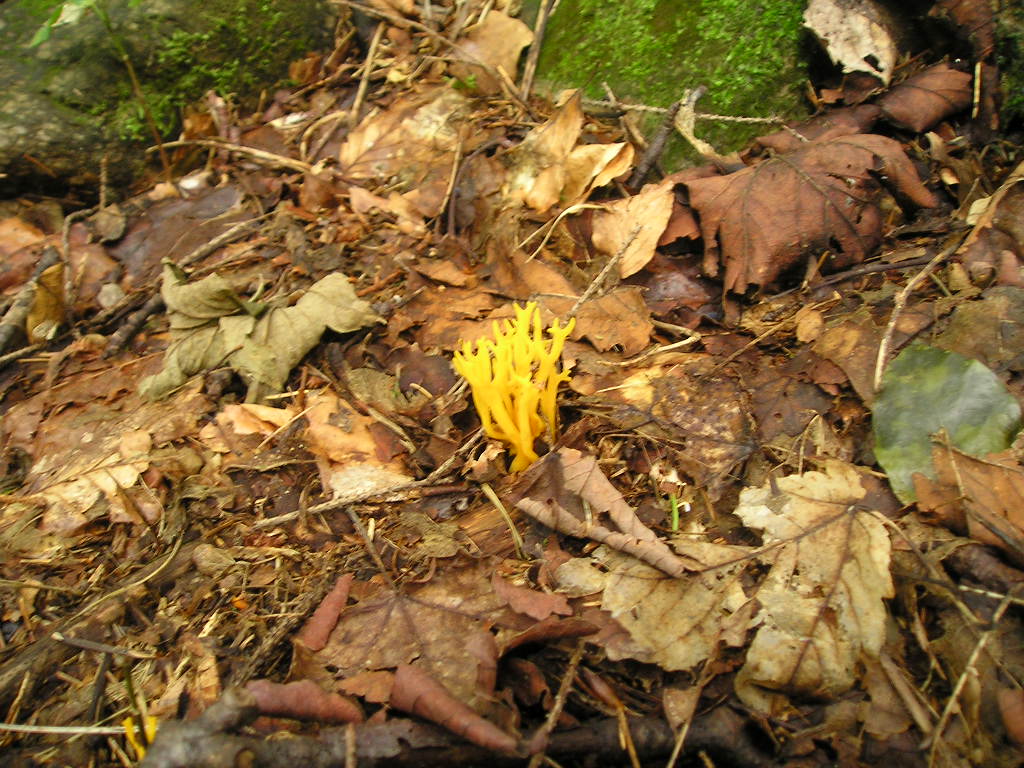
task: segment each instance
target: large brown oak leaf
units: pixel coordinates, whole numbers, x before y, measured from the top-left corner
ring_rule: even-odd
[[[804,149],[776,157],[732,174],[698,179],[687,183],[691,205],[698,211],[705,250],[703,268],[708,275],[716,276],[724,264],[724,289],[742,293],[751,285],[769,285],[808,254],[828,249],[832,252],[831,269],[861,262],[881,241],[882,217],[877,203],[884,183],[902,203],[932,208],[938,203],[930,191],[924,187],[899,142],[879,135],[861,134],[808,143]]]

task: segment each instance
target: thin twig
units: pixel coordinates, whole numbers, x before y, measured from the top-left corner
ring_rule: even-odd
[[[77,298],[77,286],[71,261],[70,230],[75,221],[86,218],[101,209],[100,205],[87,209],[73,212],[65,217],[62,224],[61,241],[61,254],[65,265],[64,286],[64,295],[65,317],[69,328],[77,339],[81,334],[77,323],[73,323],[72,310]],[[101,184],[101,193],[106,185]]]
[[[353,525],[356,531],[363,540],[365,550],[379,570],[380,573],[393,589],[394,585],[389,572],[382,560],[368,533],[353,506],[350,505],[345,507],[345,511]]]
[[[362,74],[354,102],[349,113],[349,127],[353,128],[358,124],[361,110],[369,84],[370,77],[374,64],[378,47],[384,31],[385,26],[382,22],[378,22],[369,46]]]
[[[740,123],[778,124],[784,122],[782,118],[776,116],[760,117],[738,116],[699,112],[694,112],[694,117],[699,120]],[[583,99],[584,106],[599,107],[628,111],[660,113],[667,113],[670,108],[638,104],[623,103],[617,100],[605,100]]]
[[[520,97],[525,101],[529,99],[532,91],[537,67],[541,52],[547,24],[549,17],[554,11],[558,0],[543,0],[540,6],[534,28],[534,38],[525,62],[519,92]]]
[[[112,655],[118,655],[143,660],[157,658],[155,654],[132,650],[90,640],[66,635],[56,630],[50,635],[53,640],[77,648]]]
[[[619,122],[621,126],[636,150],[646,150],[647,144],[646,140],[634,124],[632,120],[626,105],[622,105],[612,89],[607,82],[602,82],[602,87],[608,97],[607,104],[619,112],[620,118]],[[583,100],[585,106],[588,100]]]
[[[942,742],[942,735],[955,709],[959,708],[959,698],[969,679],[976,676],[976,666],[978,658],[988,643],[996,633],[998,623],[1011,603],[1008,596],[998,606],[991,619],[991,628],[982,634],[975,645],[954,688],[949,697],[937,724],[920,748],[930,748],[929,761],[929,768],[935,765],[938,751]]]
[[[321,139],[317,141],[310,153],[309,146],[317,130],[328,123],[337,122],[348,117],[352,111],[348,109],[340,109],[331,112],[313,121],[304,131],[300,143],[299,153],[304,162],[316,156],[333,134],[334,128],[324,132]]]
[[[629,189],[638,189],[648,174],[657,162],[662,154],[674,128],[676,116],[683,104],[681,100],[675,102],[669,109],[657,131],[647,147],[641,159],[626,184]]]
[[[0,723],[0,731],[31,734],[54,734],[67,736],[72,735],[123,735],[126,731],[125,726],[66,726],[26,725],[11,723]]]
[[[534,744],[540,744],[541,748],[532,756],[528,764],[528,768],[537,768],[544,759],[548,740],[560,717],[575,679],[577,670],[581,660],[585,646],[585,640],[579,639],[570,660],[551,709],[544,723],[530,741]]]
[[[489,483],[483,482],[480,487],[491,503],[499,512],[502,516],[510,532],[513,541],[514,549],[517,559],[522,560],[526,559],[524,555],[524,542],[513,521],[506,508]]]
[[[683,138],[700,154],[706,158],[716,158],[718,154],[713,146],[697,137],[695,133],[695,124],[696,116],[695,107],[696,103],[707,91],[707,87],[702,85],[691,91],[687,91],[682,104],[673,117],[674,126]]]
[[[267,164],[305,173],[311,172],[313,168],[311,164],[284,156],[214,138],[206,138],[202,139],[190,139],[165,142],[162,146],[166,148],[171,148],[189,146],[203,146],[220,150],[246,155],[252,159]],[[151,152],[154,148],[147,148],[147,152]]]
[[[643,225],[637,225],[630,233],[616,254],[612,257],[579,298],[566,316],[570,318],[575,316],[580,307],[596,293],[604,282],[610,272],[620,261],[641,230]]]
[[[468,50],[440,33],[423,24],[388,13],[379,9],[349,0],[339,0],[351,8],[358,10],[370,16],[383,19],[400,28],[410,28],[421,32],[443,43],[459,54],[466,61],[480,67],[499,84],[503,81],[502,76],[496,68],[485,62]],[[516,105],[526,113],[530,113],[526,105],[514,92],[510,98]]]
[[[888,359],[889,351],[897,322],[911,293],[940,263],[956,252],[967,237],[967,233],[963,233],[951,244],[937,253],[922,270],[912,277],[896,297],[891,315],[879,345],[874,372],[873,387],[874,393],[878,394],[881,388],[881,382]]]

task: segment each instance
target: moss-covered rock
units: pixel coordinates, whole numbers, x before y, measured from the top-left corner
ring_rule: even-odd
[[[805,55],[809,35],[802,29],[803,0],[639,0],[615,4],[600,0],[562,0],[548,24],[538,71],[538,89],[552,93],[566,87],[583,87],[586,97],[605,99],[601,82],[605,81],[622,101],[665,107],[683,96],[684,91],[703,85],[709,89],[698,105],[698,111],[757,117],[806,115],[807,107],[802,95],[807,78]],[[749,137],[766,131],[765,124],[743,124],[699,121],[696,134],[722,151],[737,148]]]
[[[997,18],[997,59],[1001,70],[1003,99],[1002,114],[1004,124],[1012,126],[1018,129],[1024,128],[1024,8],[1019,4],[1006,4]]]
[[[130,58],[162,136],[171,136],[179,129],[181,108],[213,88],[220,94],[234,93],[243,101],[283,81],[290,61],[329,45],[335,20],[325,0],[108,0],[102,4],[112,25],[109,31],[95,12],[66,13],[45,42],[32,48],[32,38],[58,4],[51,0],[9,0],[0,5],[0,70],[6,74],[0,89],[0,169],[9,176],[0,182],[8,193],[52,177],[75,184],[93,184],[100,158],[106,153],[114,179],[124,181],[137,173],[144,162],[141,150],[153,141],[111,31]]]

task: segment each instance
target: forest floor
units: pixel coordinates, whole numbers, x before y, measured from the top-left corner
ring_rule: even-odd
[[[291,65],[297,86],[248,116],[212,93],[165,152],[176,166],[202,167],[123,201],[65,217],[53,201],[15,200],[0,219],[3,483],[0,505],[0,700],[6,765],[222,765],[541,765],[1018,765],[1024,757],[1024,594],[1024,474],[1019,429],[1024,390],[1024,152],[995,128],[998,81],[984,75],[991,52],[972,25],[973,63],[904,55],[889,86],[857,74],[814,85],[818,114],[800,126],[772,127],[741,154],[720,154],[705,141],[693,98],[665,118],[705,156],[705,165],[665,174],[657,143],[637,136],[627,104],[597,119],[577,92],[548,104],[508,77],[534,36],[520,21],[471,1],[424,19],[414,7],[384,13],[371,36],[339,35],[336,50]]]

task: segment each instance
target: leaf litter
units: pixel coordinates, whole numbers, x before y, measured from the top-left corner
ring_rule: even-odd
[[[480,764],[498,753],[577,764],[589,752],[654,763],[678,749],[726,764],[872,765],[896,758],[922,765],[1015,765],[1021,745],[1019,596],[1024,557],[1020,497],[1021,305],[1019,152],[973,141],[971,70],[932,57],[896,65],[889,19],[837,17],[829,3],[815,3],[815,29],[847,76],[820,85],[816,99],[840,105],[706,166],[629,182],[644,153],[619,126],[592,117],[580,92],[549,101],[516,91],[516,61],[535,35],[499,8],[432,6],[435,19],[409,2],[356,10],[383,25],[376,48],[341,37],[332,57],[308,60],[303,83],[249,118],[209,101],[225,124],[191,122],[189,139],[220,141],[207,167],[69,224],[43,203],[15,201],[0,218],[1,285],[10,306],[3,320],[4,476],[0,529],[4,552],[0,694],[9,724],[92,725],[125,712],[159,721],[145,765],[203,764],[216,743],[250,751],[268,766],[295,763],[268,733],[290,730],[289,749],[375,760]],[[481,438],[471,398],[449,365],[461,343],[484,338],[531,300],[544,327],[576,318],[561,359],[573,376],[559,396],[561,433],[534,441],[535,463],[509,476],[506,444]],[[930,396],[930,373],[900,371],[922,345],[975,377],[949,401]],[[97,758],[92,746],[0,731],[4,747],[74,765]],[[949,11],[972,33],[985,29],[985,7]],[[58,269],[35,272],[45,248],[65,252]],[[102,655],[128,659],[115,673],[100,673]],[[350,722],[344,737],[317,726]],[[61,681],[40,682],[62,663]],[[984,80],[980,105],[995,103]]]

